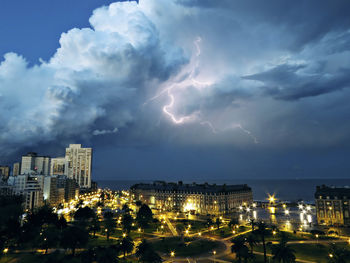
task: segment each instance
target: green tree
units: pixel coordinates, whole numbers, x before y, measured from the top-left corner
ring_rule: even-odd
[[[251,218],[249,221],[250,226],[251,224],[252,231],[254,231],[255,230],[256,222],[254,218]]]
[[[95,213],[90,207],[86,206],[85,207],[81,208],[83,207],[78,208],[74,215],[74,219],[78,221],[88,221],[92,219],[96,216]]]
[[[152,245],[150,245],[144,238],[141,243],[137,246],[136,253],[136,257],[138,258],[139,262],[146,263],[160,263],[162,262],[162,258],[156,253]]]
[[[83,228],[82,228],[75,226],[70,226],[63,230],[61,241],[61,246],[66,249],[71,249],[74,257],[75,253],[76,248],[83,248],[87,245],[89,237],[89,235],[87,231]]]
[[[211,218],[208,218],[207,220],[207,224],[208,230],[213,224],[213,222]]]
[[[107,241],[109,241],[110,234],[113,233],[116,227],[116,222],[114,218],[114,214],[112,212],[108,211],[104,213],[104,225],[107,238]]]
[[[278,262],[287,263],[294,263],[296,259],[294,250],[287,245],[287,241],[285,237],[283,237],[279,243],[275,245],[271,245],[271,251],[273,256],[273,260]]]
[[[269,232],[266,225],[263,221],[259,221],[257,224],[258,229],[254,231],[261,239],[261,241],[263,245],[264,259],[264,263],[268,262],[267,261],[266,250],[266,244],[265,239]]]
[[[151,210],[148,205],[144,204],[142,204],[138,212],[137,213],[136,221],[138,222],[139,226],[143,228],[147,228],[150,222],[151,223],[153,219],[153,214]]]
[[[41,248],[45,249],[45,254],[47,254],[48,249],[57,247],[57,246],[59,242],[60,235],[60,231],[61,230],[57,229],[56,225],[44,225],[42,231],[39,236],[39,243]]]
[[[95,216],[90,223],[89,230],[91,232],[93,232],[93,236],[95,239],[96,233],[96,232],[100,230],[101,229],[101,225],[98,217],[96,216]]]
[[[125,237],[121,240],[120,245],[120,249],[124,256],[125,257],[128,253],[132,252],[132,251],[134,247],[134,243],[130,237],[128,236],[126,237]]]
[[[249,250],[245,243],[247,242],[243,236],[239,236],[235,238],[230,241],[234,244],[231,247],[231,252],[236,254],[236,257],[238,257],[238,262],[241,263],[243,257],[245,260],[246,261],[248,259],[249,255]]]
[[[220,218],[216,218],[215,224],[216,224],[218,230],[220,228],[221,222]]]
[[[257,243],[257,236],[254,234],[253,233],[249,234],[246,238],[246,241],[249,245],[250,249],[250,253],[253,254],[254,252],[254,247]]]
[[[132,226],[133,220],[132,216],[128,213],[125,213],[122,218],[123,230],[127,231],[127,233],[130,233]]]
[[[95,250],[96,258],[97,263],[115,263],[119,262],[118,257],[119,251],[115,247],[109,246],[111,247],[99,247]]]
[[[236,218],[232,218],[229,223],[230,224],[228,224],[230,228],[235,228],[238,224],[239,226],[239,220]]]

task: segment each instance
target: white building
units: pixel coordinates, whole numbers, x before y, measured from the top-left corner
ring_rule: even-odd
[[[68,166],[68,162],[65,157],[58,157],[56,158],[52,158],[51,160],[50,175],[67,175]]]
[[[32,210],[43,205],[43,185],[44,179],[43,181],[43,176],[31,176],[24,174],[26,175],[10,176],[7,184],[12,185],[14,194],[23,195],[24,199],[24,209],[28,210]]]
[[[70,144],[68,149],[66,147],[66,153],[65,157],[68,163],[67,174],[69,178],[75,179],[81,188],[91,188],[91,177],[92,155],[92,148],[81,148],[81,144]]]
[[[20,174],[29,174],[33,173],[33,171],[37,174],[48,175],[50,170],[50,157],[46,156],[38,156],[35,152],[31,152],[26,155],[22,156],[21,166],[21,170]]]

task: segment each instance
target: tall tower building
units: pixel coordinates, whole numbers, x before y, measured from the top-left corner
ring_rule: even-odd
[[[65,157],[68,163],[67,174],[69,178],[75,179],[81,188],[91,188],[91,177],[92,155],[92,148],[81,148],[81,144],[70,144],[68,149],[66,147],[66,153]]]

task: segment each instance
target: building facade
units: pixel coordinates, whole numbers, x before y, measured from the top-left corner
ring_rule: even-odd
[[[17,176],[20,174],[21,168],[20,170],[21,165],[20,162],[17,162],[13,164],[13,176]]]
[[[42,176],[20,175],[16,176],[9,176],[8,184],[12,186],[13,192],[14,194],[23,196],[24,206],[24,210],[32,210],[39,207],[43,205],[43,193],[42,186],[43,180]]]
[[[337,187],[330,187],[323,185],[321,186],[317,186],[315,194],[316,212],[318,224],[325,225],[350,226],[350,208],[349,204],[350,200],[350,187],[344,187],[341,188]]]
[[[50,175],[67,175],[68,163],[65,157],[58,157],[56,158],[52,158],[51,160]]]
[[[81,188],[91,188],[91,177],[92,155],[92,148],[82,148],[80,144],[70,144],[68,149],[66,147],[66,153],[65,158],[68,164],[67,173],[68,177],[75,180]]]
[[[34,171],[37,174],[45,175],[49,175],[50,169],[50,157],[46,156],[38,156],[37,153],[31,152],[30,152],[26,155],[22,156],[21,165],[21,169],[20,174],[30,174]]]
[[[240,205],[253,203],[253,196],[251,188],[246,185],[223,185],[197,184],[170,183],[158,181],[151,184],[139,184],[133,185],[130,189],[133,200],[138,200],[149,205],[152,208],[154,208],[172,211],[191,212],[201,214],[221,214],[235,212]]]
[[[5,181],[7,180],[10,175],[10,167],[8,166],[0,166],[0,179],[4,180]]]

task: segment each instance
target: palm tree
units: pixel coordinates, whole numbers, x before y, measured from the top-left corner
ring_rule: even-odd
[[[251,218],[249,222],[250,226],[251,224],[252,230],[253,232],[255,229],[255,227],[256,223],[254,218]]]
[[[138,246],[136,252],[136,257],[138,258],[139,262],[146,263],[160,263],[162,262],[162,258],[156,253],[151,245],[144,239],[143,239],[141,243]]]
[[[254,252],[253,247],[254,249],[254,247],[257,243],[257,238],[255,234],[252,233],[250,234],[246,237],[246,241],[249,245],[251,252],[252,255]]]
[[[266,224],[262,221],[259,221],[257,224],[258,229],[256,230],[255,231],[256,234],[260,236],[263,245],[264,259],[264,263],[268,262],[267,261],[266,250],[266,245],[265,238],[268,234],[270,232],[268,232]]]
[[[245,260],[246,261],[248,257],[249,251],[248,247],[245,245],[246,241],[244,237],[240,236],[239,236],[231,240],[231,242],[234,244],[231,247],[231,252],[236,254],[236,257],[238,257],[238,262],[241,263],[243,257]]]
[[[142,204],[138,212],[137,213],[136,220],[138,223],[140,227],[145,228],[147,227],[149,223],[153,220],[153,214],[151,210],[148,205],[144,204]]]
[[[271,251],[273,256],[273,260],[278,262],[289,263],[294,263],[296,258],[294,254],[294,250],[288,246],[286,241],[282,239],[277,245],[271,245]]]
[[[350,255],[349,254],[348,250],[344,248],[338,247],[334,244],[332,244],[330,245],[329,254],[329,258],[328,262],[331,263],[346,263]]]

